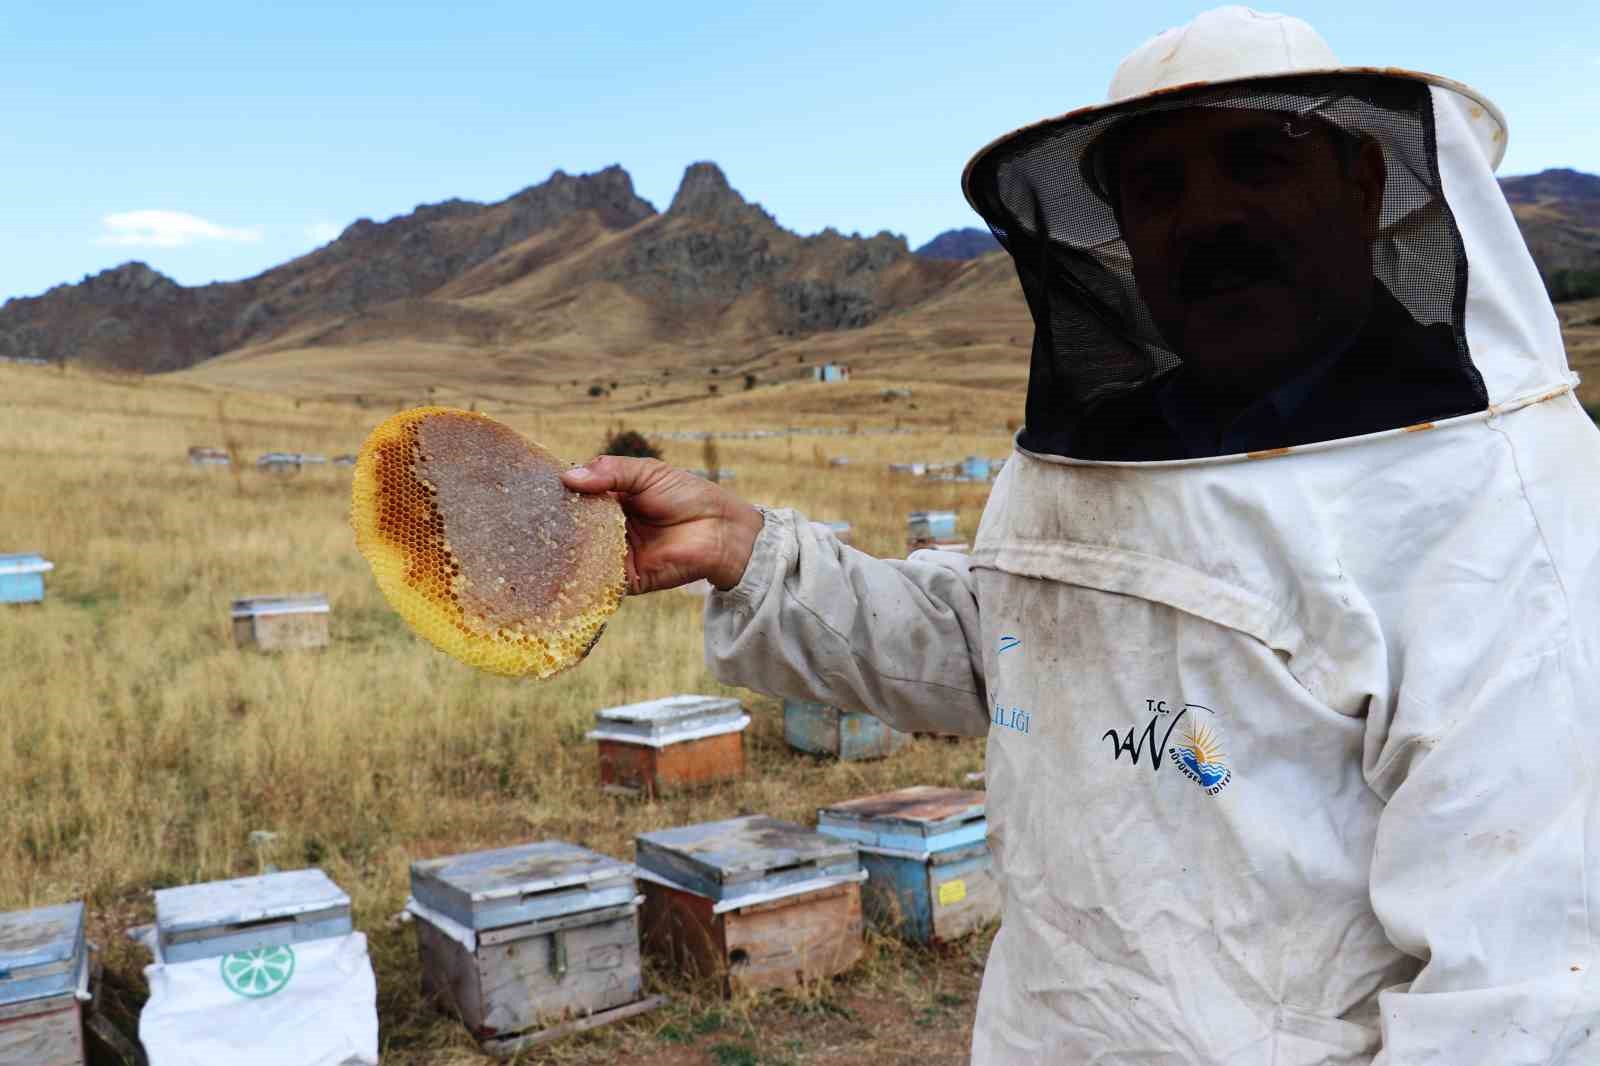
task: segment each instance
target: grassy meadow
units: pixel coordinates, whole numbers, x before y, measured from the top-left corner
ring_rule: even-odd
[[[484,1063],[463,1029],[422,1002],[413,933],[398,921],[411,859],[557,837],[630,859],[636,832],[759,811],[810,824],[819,804],[914,783],[957,784],[982,765],[982,742],[923,740],[886,762],[837,764],[787,750],[776,700],[737,690],[756,719],[745,737],[751,772],[738,784],[650,803],[601,794],[593,744],[583,739],[597,708],[682,692],[726,692],[704,670],[697,597],[673,591],[627,600],[586,662],[548,682],[514,681],[471,672],[411,635],[381,599],[346,526],[349,468],[315,465],[287,478],[257,472],[253,459],[264,450],[349,453],[397,403],[339,403],[219,389],[191,382],[0,365],[0,552],[38,551],[55,562],[44,604],[0,609],[0,911],[84,897],[105,963],[108,1010],[132,1034],[148,956],[123,937],[124,928],[153,919],[153,888],[319,864],[353,897],[357,926],[371,938],[385,1064]],[[892,478],[887,462],[1005,455],[1021,397],[1007,392],[931,387],[916,410],[887,417],[870,385],[772,387],[674,408],[625,412],[599,404],[558,407],[537,393],[472,402],[572,461],[589,458],[612,428],[660,431],[829,425],[863,432],[750,440],[664,441],[668,462],[733,470],[745,498],[854,523],[856,545],[876,554],[902,554],[907,510],[957,508],[963,537],[972,536],[987,486]],[[646,987],[673,995],[671,1007],[528,1055],[526,1061],[687,1064],[964,1062],[987,937],[934,954],[869,934],[868,958],[850,976],[812,988],[724,1003],[711,987],[652,967]],[[270,655],[236,649],[230,637],[228,601],[239,596],[313,593],[330,598],[332,645],[320,651]],[[236,455],[233,468],[194,468],[185,459],[189,445],[225,446]],[[830,394],[847,415],[814,413]],[[872,435],[898,419],[914,432]],[[413,401],[466,402],[464,397],[416,395]]]

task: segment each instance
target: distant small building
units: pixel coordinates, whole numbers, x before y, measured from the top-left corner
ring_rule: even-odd
[[[813,368],[813,379],[819,382],[828,383],[846,381],[850,379],[851,371],[849,366],[830,362]]]
[[[36,553],[0,554],[0,603],[35,603],[44,600],[44,573],[54,569],[54,564]]]

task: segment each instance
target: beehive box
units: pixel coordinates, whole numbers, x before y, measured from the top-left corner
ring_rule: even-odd
[[[743,732],[751,720],[737,699],[696,695],[680,695],[598,711],[596,726],[587,736],[597,742],[601,784],[607,791],[652,797],[658,794],[740,778],[744,771]]]
[[[36,553],[0,554],[0,603],[34,603],[43,601],[45,591],[44,574],[54,569],[54,564]]]
[[[320,870],[315,868],[156,890],[155,899],[157,942],[162,963],[177,963],[291,946],[296,943],[346,935],[353,930],[349,897]]]
[[[416,862],[411,865],[412,898],[406,907],[416,919],[424,995],[456,1014],[490,1052],[507,1053],[574,1031],[629,1017],[660,1004],[660,997],[642,998],[637,896],[633,865],[572,844],[546,841],[501,849]]]
[[[823,521],[817,523],[830,531],[836,539],[845,544],[852,544],[852,524],[845,521]]]
[[[884,758],[902,750],[911,740],[910,734],[896,730],[867,712],[844,710],[818,702],[785,698],[784,703],[784,735],[789,747],[812,754],[832,756],[844,761]]]
[[[188,459],[192,465],[203,466],[227,466],[231,464],[230,454],[226,450],[207,446],[191,446],[188,450]]]
[[[918,511],[909,513],[907,523],[907,552],[923,548],[963,551],[967,550],[968,544],[957,539],[956,511]]]
[[[863,890],[865,911],[873,923],[923,945],[959,939],[999,916],[1001,895],[993,873],[988,845],[984,792],[925,786],[917,786],[832,805],[818,811],[818,832],[856,843],[869,878]]]
[[[85,910],[81,901],[0,915],[0,1066],[82,1066],[87,1061],[84,1045],[82,1007],[88,996],[90,957],[84,934]]]
[[[788,987],[846,971],[859,959],[863,946],[860,882],[865,878],[853,843],[764,816],[748,817],[645,833],[636,838],[636,860],[644,898],[642,914],[644,947],[683,971],[722,978],[725,993],[766,988]]]
[[[984,457],[974,456],[967,456],[960,464],[959,472],[961,477],[973,480],[988,480],[991,472],[990,460]]]
[[[255,647],[261,650],[283,650],[322,647],[329,643],[329,602],[322,596],[298,597],[251,597],[234,600],[230,608],[235,643],[240,647]]]
[[[302,458],[298,453],[270,452],[259,456],[256,462],[257,469],[268,473],[281,474],[294,474],[300,471]]]

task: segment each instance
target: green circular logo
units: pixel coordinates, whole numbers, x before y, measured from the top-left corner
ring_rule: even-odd
[[[289,946],[278,946],[231,954],[221,958],[221,975],[226,986],[238,995],[249,998],[262,998],[273,995],[288,984],[295,968],[295,955]]]

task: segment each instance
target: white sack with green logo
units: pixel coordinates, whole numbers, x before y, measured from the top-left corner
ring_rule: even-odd
[[[379,1062],[375,980],[364,934],[358,933],[183,963],[151,965],[144,970],[152,993],[140,1017],[140,1038],[152,1066],[375,1066]]]
[[[1160,81],[1132,103],[1076,111],[996,142],[968,167],[967,194],[1012,254],[1035,324],[1026,425],[987,503],[970,556],[922,551],[905,560],[872,559],[788,510],[769,511],[741,584],[707,600],[706,659],[719,680],[876,713],[896,728],[986,735],[987,818],[1003,908],[977,1007],[971,1061],[982,1066],[1591,1066],[1600,1062],[1600,490],[1600,433],[1575,398],[1556,317],[1493,171],[1505,141],[1495,112],[1457,86],[1396,70],[1187,69],[1185,56],[1234,58],[1248,42],[1304,41],[1303,23],[1230,7],[1137,52]],[[1274,226],[1243,211],[1279,170],[1319,153],[1341,167],[1368,160],[1375,139],[1384,163],[1370,265],[1322,280],[1371,297],[1371,316],[1198,448],[1207,410],[1184,391],[1212,351],[1191,341],[1165,348],[1152,301],[1168,265],[1139,242],[1152,216],[1119,215],[1087,185],[1091,177],[1155,206],[1187,194],[1181,163],[1223,171],[1230,193],[1183,200],[1270,249],[1288,219],[1314,245],[1318,223],[1291,194],[1272,201]],[[1228,253],[1219,227],[1216,254],[1171,290],[1255,310],[1229,325],[1249,339],[1293,300],[1333,290],[1279,285],[1265,265]],[[1116,130],[1113,159],[1089,154]],[[1217,155],[1201,133],[1228,131]]]

